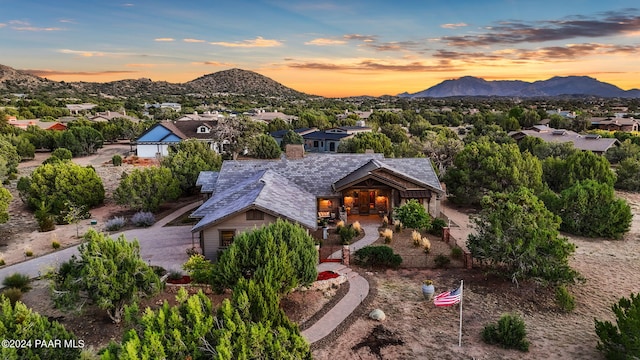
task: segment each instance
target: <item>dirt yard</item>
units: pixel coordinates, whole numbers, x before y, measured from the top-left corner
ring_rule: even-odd
[[[586,282],[568,287],[576,299],[576,310],[570,314],[561,313],[555,304],[553,291],[530,284],[521,283],[519,287],[509,282],[485,276],[480,269],[466,270],[454,263],[448,269],[408,268],[382,271],[354,268],[371,281],[371,296],[364,301],[363,306],[338,328],[336,332],[312,347],[315,359],[351,358],[356,359],[568,359],[604,359],[596,349],[597,339],[594,329],[594,318],[612,320],[611,305],[621,297],[640,292],[640,194],[618,193],[629,201],[634,213],[632,229],[622,241],[570,237],[578,248],[570,264],[585,277]],[[8,264],[25,260],[24,250],[29,248],[36,256],[51,250],[51,240],[58,240],[66,247],[77,242],[75,225],[60,226],[52,233],[38,233],[35,222],[16,196],[10,208],[11,222],[0,226],[1,256]],[[531,345],[528,353],[502,349],[484,344],[480,337],[481,328],[508,312],[520,314],[525,320]],[[58,319],[90,344],[100,347],[112,339],[119,340],[121,331],[99,312],[89,312],[84,319],[52,311],[45,315]],[[333,298],[319,293],[295,294],[285,301],[285,309],[292,308],[288,315],[307,326],[340,297],[341,289]],[[463,326],[462,347],[458,347],[459,307],[437,308],[422,298],[420,287],[423,279],[433,279],[437,292],[453,289],[464,279]],[[104,162],[111,157],[108,153],[102,158],[86,159],[105,166],[94,166],[105,181],[108,194],[114,189],[121,172],[131,165],[115,168]],[[48,295],[47,283],[34,283],[34,289],[25,295],[24,300],[39,311],[44,311]],[[106,206],[91,212],[101,225],[115,212],[122,211],[108,199]],[[408,258],[421,256],[419,250],[398,241],[396,251]],[[382,324],[368,319],[367,314],[378,307],[388,315]],[[21,164],[21,174],[26,173],[36,165]],[[173,294],[167,293],[154,300],[173,299]],[[431,238],[434,251],[443,244]],[[88,227],[88,223],[81,223],[80,233]],[[379,350],[380,356],[371,352]]]
[[[596,349],[598,339],[594,330],[594,318],[602,320],[615,320],[609,307],[621,297],[640,292],[640,194],[618,193],[630,202],[634,216],[631,230],[622,241],[570,237],[578,247],[570,264],[585,277],[586,282],[568,287],[576,300],[576,310],[568,314],[561,312],[555,305],[553,292],[532,284],[515,285],[493,277],[487,277],[478,269],[468,270],[459,268],[441,269],[406,269],[369,272],[365,269],[359,269],[375,284],[371,299],[367,299],[359,313],[349,319],[351,323],[341,327],[340,333],[314,347],[314,359],[346,358],[361,359],[597,359],[605,359]],[[482,343],[480,334],[484,326],[497,320],[503,312],[520,314],[525,321],[531,346],[528,353],[502,349]],[[462,347],[458,347],[459,307],[438,308],[423,299],[420,288],[422,281],[427,278],[435,280],[436,292],[451,290],[464,280]],[[378,307],[387,314],[387,319],[381,323],[368,319],[367,314]],[[383,335],[376,325],[381,325],[386,331]],[[380,357],[373,353],[379,347]]]

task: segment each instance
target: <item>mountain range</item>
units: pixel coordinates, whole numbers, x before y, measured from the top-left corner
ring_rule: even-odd
[[[288,87],[269,78],[254,72],[240,69],[231,69],[205,75],[185,83],[171,83],[164,81],[153,81],[149,79],[121,80],[103,83],[93,82],[59,82],[36,76],[26,71],[17,70],[0,64],[0,93],[24,93],[45,91],[58,96],[76,93],[93,94],[103,94],[112,96],[177,95],[195,94],[209,96],[223,93],[230,94],[285,98],[299,98],[311,96]],[[408,98],[430,97],[435,98],[471,96],[538,97],[550,97],[568,95],[629,98],[640,98],[640,89],[623,90],[615,86],[590,77],[582,76],[555,77],[543,81],[529,82],[514,80],[488,81],[478,77],[467,76],[457,79],[444,81],[428,89],[411,94],[405,92],[397,96]]]
[[[624,90],[611,84],[599,81],[591,77],[583,76],[554,77],[547,80],[528,82],[516,80],[506,80],[488,81],[478,77],[466,76],[458,79],[444,81],[428,89],[411,94],[407,92],[397,95],[401,97],[414,98],[431,97],[435,98],[450,97],[475,96],[533,97],[550,97],[568,95],[629,98],[640,98],[640,89]]]
[[[18,70],[0,64],[0,92],[24,93],[40,91],[48,91],[54,93],[77,92],[91,94],[104,94],[114,96],[135,96],[161,94],[170,95],[199,94],[203,95],[228,94],[251,95],[270,97],[296,98],[310,96],[285,86],[267,77],[254,72],[240,69],[232,69],[205,75],[185,83],[171,83],[163,81],[153,81],[149,79],[121,80],[103,83],[93,82],[57,82],[36,76],[25,71]]]

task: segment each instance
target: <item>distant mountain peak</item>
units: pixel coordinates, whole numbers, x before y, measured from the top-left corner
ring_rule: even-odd
[[[527,97],[549,97],[565,95],[573,95],[607,97],[640,97],[640,89],[625,91],[611,84],[605,83],[588,76],[556,76],[546,80],[536,81],[532,83],[518,80],[502,80],[488,81],[481,78],[470,76],[464,76],[454,80],[446,80],[428,89],[412,94],[403,93],[397,96],[406,97],[431,97],[482,96]]]
[[[144,94],[182,94],[197,93],[207,95],[219,93],[229,93],[245,95],[256,95],[270,97],[303,97],[308,95],[287,87],[267,77],[252,71],[234,68],[204,75],[191,81],[180,84],[169,83],[165,81],[153,81],[147,78],[119,80],[105,83],[83,82],[60,82],[50,81],[4,65],[0,65],[0,90],[9,90],[13,92],[23,92],[36,91],[46,84],[50,90],[76,91],[91,93],[99,93],[116,96],[128,96]]]

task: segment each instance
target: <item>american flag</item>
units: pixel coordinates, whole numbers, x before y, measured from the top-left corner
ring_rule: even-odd
[[[439,307],[450,306],[459,303],[461,299],[462,294],[460,286],[454,290],[449,291],[441,293],[434,297],[434,302],[435,306],[441,306]]]

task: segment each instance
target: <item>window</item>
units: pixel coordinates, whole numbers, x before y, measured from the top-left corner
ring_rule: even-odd
[[[329,145],[329,151],[333,152],[334,150],[335,152],[335,142],[330,142]]]
[[[220,246],[221,248],[225,248],[231,245],[233,242],[235,235],[236,230],[220,230]]]
[[[264,213],[258,210],[248,210],[246,213],[246,220],[264,220]]]
[[[313,146],[314,148],[318,148],[319,146],[319,141],[315,140],[317,141],[313,141]]]

